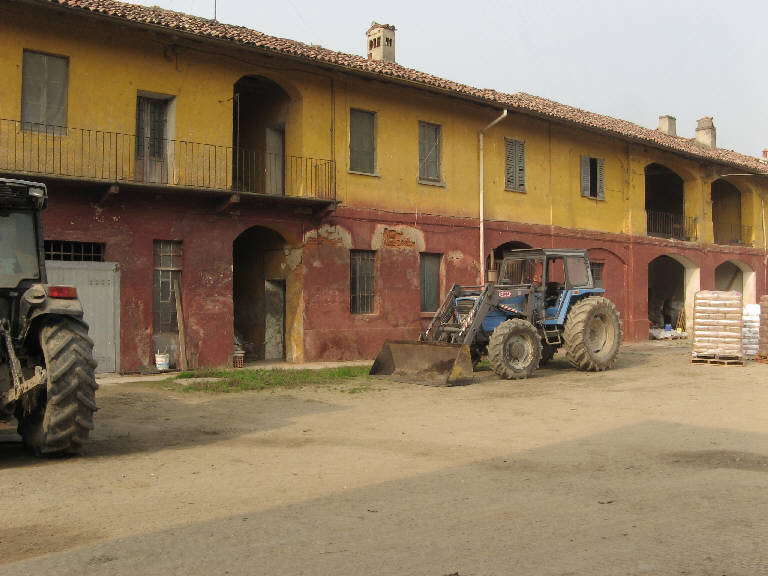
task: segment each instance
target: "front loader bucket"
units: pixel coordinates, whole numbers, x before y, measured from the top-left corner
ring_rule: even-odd
[[[471,382],[473,375],[473,367],[469,347],[464,345],[442,342],[398,341],[385,341],[370,371],[370,375],[390,375],[428,385],[449,386],[467,384]]]

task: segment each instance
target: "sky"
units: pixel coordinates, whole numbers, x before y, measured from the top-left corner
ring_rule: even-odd
[[[365,55],[365,32],[372,21],[396,25],[396,58],[399,64],[476,87],[491,88],[508,93],[525,92],[594,112],[624,119],[648,128],[657,128],[659,115],[675,116],[679,136],[694,138],[697,118],[713,116],[719,147],[758,157],[768,145],[768,43],[765,25],[768,20],[768,3],[764,0],[647,0],[638,3],[619,0],[556,0],[536,1],[492,0],[424,2],[397,0],[359,2],[290,0],[264,2],[256,0],[138,0],[140,4],[155,5],[208,18],[216,17],[220,22],[241,25],[269,34],[348,53]]]

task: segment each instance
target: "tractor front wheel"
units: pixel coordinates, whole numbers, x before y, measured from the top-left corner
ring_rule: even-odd
[[[73,318],[59,317],[47,322],[40,330],[40,344],[44,355],[47,374],[46,386],[30,410],[25,409],[26,402],[21,402],[17,411],[18,431],[26,447],[38,455],[55,456],[78,454],[93,427],[93,414],[97,409],[95,402],[95,391],[97,387],[94,374],[96,363],[93,357],[93,342],[88,335],[87,325]]]
[[[571,365],[581,370],[588,371],[602,371],[610,368],[614,365],[622,337],[619,315],[614,304],[609,300],[603,297],[587,297],[574,305],[568,314],[563,334],[566,347],[566,355]]]
[[[491,334],[488,346],[488,358],[492,368],[498,376],[508,379],[520,379],[530,377],[539,365],[541,357],[541,337],[534,326],[530,322],[520,319],[510,319],[499,325]]]

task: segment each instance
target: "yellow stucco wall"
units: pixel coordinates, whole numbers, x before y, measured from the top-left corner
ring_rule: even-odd
[[[246,74],[268,77],[284,89],[291,101],[279,110],[280,121],[285,123],[285,153],[290,156],[336,160],[336,195],[345,205],[407,213],[427,213],[477,218],[479,185],[478,132],[501,112],[446,96],[324,70],[317,66],[259,55],[235,48],[174,38],[164,33],[144,31],[28,5],[4,4],[0,27],[0,77],[5,79],[0,95],[0,119],[21,119],[22,54],[24,49],[69,57],[68,126],[131,135],[136,129],[136,97],[140,91],[175,97],[173,132],[168,136],[176,141],[201,143],[224,149],[232,146],[233,85]],[[506,220],[636,235],[646,234],[644,206],[644,168],[652,162],[663,164],[684,178],[685,215],[697,218],[700,242],[713,242],[710,188],[713,172],[728,172],[671,154],[513,112],[485,134],[485,213],[488,220]],[[376,112],[376,176],[349,173],[349,111],[352,107]],[[426,185],[418,181],[418,121],[442,125],[442,185]],[[526,193],[504,191],[504,137],[526,142]],[[752,226],[755,245],[763,246],[761,194],[768,192],[768,186],[733,182],[742,192],[742,223]],[[605,159],[605,200],[595,200],[580,196],[580,155]],[[225,188],[232,173],[225,155],[218,177]],[[190,176],[180,166],[171,183],[184,183]],[[4,144],[2,130],[0,125],[0,153]]]

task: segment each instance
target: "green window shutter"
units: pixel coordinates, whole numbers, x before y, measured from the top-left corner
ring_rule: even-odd
[[[22,121],[28,129],[28,124],[37,124],[41,125],[45,123],[45,55],[24,51],[23,56],[22,79]]]
[[[597,162],[597,198],[601,199],[605,199],[604,180],[604,159],[598,157]]]
[[[581,192],[582,196],[586,197],[590,197],[590,157],[583,154],[580,158],[580,165],[581,167],[580,172]]]
[[[420,253],[420,310],[423,312],[433,312],[437,310],[440,304],[440,288],[439,284],[441,256],[440,254],[436,254]]]
[[[375,173],[375,113],[352,109],[350,111],[350,170],[360,172],[372,174]]]
[[[505,190],[525,191],[525,142],[513,139],[505,138]]]
[[[423,180],[436,181],[440,182],[440,157],[441,135],[441,126],[423,122],[419,122],[419,178]]]

